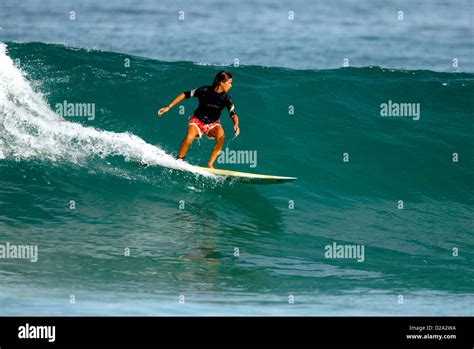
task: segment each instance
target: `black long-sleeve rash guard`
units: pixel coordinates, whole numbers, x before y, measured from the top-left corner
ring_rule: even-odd
[[[186,99],[193,97],[197,97],[199,101],[199,104],[197,108],[194,112],[194,116],[205,123],[211,123],[217,121],[220,117],[222,111],[225,106],[228,110],[231,117],[236,114],[234,113],[235,108],[231,98],[226,92],[220,93],[215,92],[212,86],[203,86],[196,89],[184,92]]]

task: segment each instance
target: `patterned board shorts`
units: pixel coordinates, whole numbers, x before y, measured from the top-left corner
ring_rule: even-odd
[[[199,138],[201,138],[203,134],[207,136],[209,139],[213,139],[216,137],[209,137],[208,134],[211,129],[219,125],[220,125],[220,120],[210,123],[207,124],[203,122],[197,118],[193,115],[189,118],[188,126],[193,125],[197,127],[199,134]]]

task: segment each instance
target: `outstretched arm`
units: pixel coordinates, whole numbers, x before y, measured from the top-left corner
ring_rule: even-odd
[[[157,113],[158,115],[158,117],[160,117],[165,113],[169,111],[172,107],[179,103],[184,99],[185,99],[185,95],[186,94],[182,93],[176,97],[169,105],[169,106],[159,109]]]

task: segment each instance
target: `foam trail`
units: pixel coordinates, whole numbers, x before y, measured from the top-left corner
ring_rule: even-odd
[[[89,158],[97,156],[103,158],[107,156],[119,155],[124,157],[126,161],[142,161],[150,165],[156,165],[193,172],[206,176],[210,175],[174,158],[158,147],[147,143],[143,139],[127,132],[119,133],[100,130],[75,123],[66,121],[50,109],[43,95],[33,90],[29,82],[7,54],[7,46],[0,42],[0,159],[36,159],[54,161],[68,161],[79,165]]]

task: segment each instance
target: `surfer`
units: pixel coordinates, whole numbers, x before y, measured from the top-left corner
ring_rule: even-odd
[[[235,112],[235,108],[231,98],[228,93],[232,86],[232,75],[226,71],[220,71],[216,75],[212,86],[203,86],[189,91],[183,92],[179,95],[166,107],[159,109],[158,114],[159,118],[184,99],[195,97],[199,99],[199,104],[193,115],[189,117],[187,133],[182,142],[178,152],[177,159],[184,159],[189,147],[195,138],[201,138],[204,134],[210,139],[215,139],[215,143],[209,160],[207,166],[214,169],[213,165],[224,143],[224,131],[219,119],[222,110],[226,107],[234,124],[235,137],[240,133],[238,117]]]

